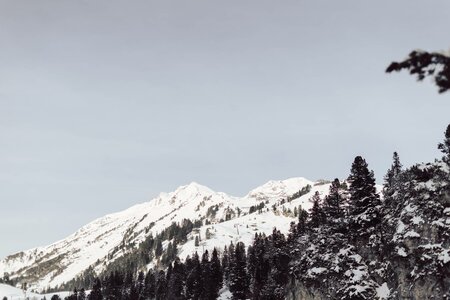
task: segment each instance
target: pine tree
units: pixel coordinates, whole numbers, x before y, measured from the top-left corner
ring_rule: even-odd
[[[223,275],[222,266],[221,266],[218,252],[216,248],[213,249],[211,260],[210,263],[210,268],[212,287],[212,291],[211,295],[213,299],[217,299],[219,292],[223,285]]]
[[[190,264],[186,263],[186,269],[188,273],[186,280],[186,296],[188,299],[199,300],[202,293],[203,285],[201,280],[202,276],[202,272],[198,254],[197,255],[197,251],[192,258],[189,263]]]
[[[83,289],[82,287],[78,293],[78,297],[77,300],[84,300],[86,299],[86,295],[84,287]]]
[[[375,226],[379,224],[381,219],[379,211],[380,207],[380,198],[376,191],[374,173],[368,169],[368,165],[364,159],[360,156],[357,156],[352,164],[351,173],[348,179],[350,185],[349,190],[350,196],[349,211],[351,219],[350,224],[351,228],[356,235],[363,236],[370,235],[373,231]]]
[[[77,300],[78,296],[78,290],[75,288],[74,287],[73,293],[67,297],[66,296],[66,300]]]
[[[160,257],[162,254],[163,250],[162,241],[160,237],[157,237],[155,252],[155,256],[158,257]]]
[[[128,298],[130,300],[135,300],[139,299],[139,295],[138,288],[133,283],[130,288],[128,294],[127,292]]]
[[[396,151],[393,154],[393,162],[390,168],[387,172],[384,178],[383,193],[384,197],[386,198],[392,196],[393,192],[395,191],[396,185],[399,181],[399,177],[402,171],[402,166],[398,155]]]
[[[330,185],[329,194],[324,198],[323,209],[327,223],[333,227],[337,230],[342,228],[344,225],[343,220],[345,213],[344,208],[345,198],[341,189],[341,185],[340,181],[336,177]]]
[[[269,260],[267,256],[266,249],[266,238],[260,234],[255,234],[255,238],[252,247],[249,247],[248,255],[248,260],[247,267],[250,279],[250,291],[253,299],[261,299],[261,292],[267,281],[268,274],[270,269],[270,265]]]
[[[136,285],[138,293],[139,296],[143,295],[144,290],[145,286],[145,276],[143,272],[141,270],[138,274],[138,279],[137,277]]]
[[[279,230],[274,229],[272,234],[269,239],[269,245],[268,254],[270,258],[270,264],[271,270],[268,277],[268,281],[270,284],[265,285],[271,289],[264,289],[263,294],[264,295],[268,296],[268,291],[270,291],[270,299],[280,300],[284,299],[285,293],[284,287],[287,284],[289,271],[289,262],[290,260],[289,255],[287,252],[287,246],[286,242],[285,237]]]
[[[444,155],[442,160],[450,166],[450,123],[447,127],[445,134],[445,138],[443,142],[438,145],[438,148]]]
[[[326,217],[323,210],[321,206],[321,200],[319,192],[316,191],[310,201],[314,204],[313,205],[310,211],[310,214],[311,218],[309,224],[310,228],[317,228],[325,223],[326,219]]]
[[[102,291],[102,287],[100,279],[96,278],[94,284],[90,293],[88,297],[88,300],[102,300],[103,298]]]
[[[229,253],[228,248],[229,247],[225,246],[223,251],[222,258],[222,267],[224,280],[227,284],[229,280]]]
[[[147,273],[145,278],[144,285],[145,285],[142,298],[145,299],[152,299],[155,297],[156,291],[156,278],[153,270],[150,269]]]
[[[168,280],[168,299],[178,300],[182,300],[186,299],[184,292],[184,288],[186,277],[184,265],[181,263],[179,259],[176,259],[173,264],[172,272],[170,277]]]
[[[302,233],[306,232],[307,228],[307,221],[309,216],[307,211],[299,207],[298,216],[297,230],[298,234],[302,234]]]
[[[242,299],[246,299],[248,292],[249,279],[247,274],[246,265],[246,259],[245,246],[242,242],[238,242],[235,247],[233,258],[230,264],[230,290],[235,300]]]
[[[204,300],[215,299],[214,296],[214,287],[213,283],[210,263],[209,258],[209,253],[207,250],[203,253],[202,257],[201,266],[201,278],[203,285],[202,293],[200,297],[200,299]]]
[[[160,270],[157,277],[156,288],[155,299],[158,300],[165,300],[167,295],[168,290],[167,289],[167,282],[165,274],[166,273],[162,270]]]

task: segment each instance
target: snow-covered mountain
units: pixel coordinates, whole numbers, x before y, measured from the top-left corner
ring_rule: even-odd
[[[51,287],[55,287],[71,280],[88,269],[92,269],[98,275],[110,264],[140,244],[150,235],[156,236],[175,222],[180,223],[185,219],[202,224],[189,233],[187,242],[178,245],[178,256],[182,259],[196,251],[201,252],[205,249],[222,248],[232,242],[242,241],[247,244],[251,242],[256,232],[271,233],[274,227],[284,232],[288,231],[291,222],[295,220],[294,211],[300,206],[304,209],[309,209],[311,204],[308,200],[317,191],[323,195],[329,191],[329,184],[313,182],[303,178],[291,178],[285,180],[269,182],[252,190],[245,197],[234,197],[221,192],[216,192],[195,182],[180,187],[171,193],[162,193],[151,201],[136,205],[120,212],[104,216],[82,227],[78,231],[64,239],[47,246],[27,250],[8,256],[0,261],[0,273],[8,272],[12,279],[16,278],[27,282],[29,286],[39,291]],[[169,241],[165,240],[162,247],[167,248]],[[195,237],[199,237],[200,241],[196,246]],[[156,264],[155,260],[149,264]]]

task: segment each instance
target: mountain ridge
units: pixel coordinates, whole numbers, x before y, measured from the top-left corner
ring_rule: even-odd
[[[314,186],[314,182],[300,176],[283,180],[272,180],[251,190],[248,194],[242,197],[231,196],[222,192],[217,192],[196,182],[180,186],[172,192],[162,193],[149,201],[134,205],[124,210],[106,215],[90,222],[65,238],[48,245],[29,249],[12,254],[0,260],[0,270],[9,274],[12,279],[28,282],[30,286],[37,290],[56,287],[70,280],[91,267],[97,274],[102,272],[106,266],[129,251],[128,244],[136,247],[150,235],[158,235],[174,223],[180,223],[185,219],[203,223],[194,234],[190,234],[186,243],[180,246],[179,256],[184,258],[200,246],[195,246],[195,236],[202,237],[209,235],[209,239],[202,240],[201,248],[221,247],[231,241],[239,241],[250,242],[254,232],[270,233],[274,226],[287,232],[290,222],[295,219],[292,211],[299,205],[306,209],[311,205],[307,200],[316,190],[323,194],[329,189],[327,184]],[[295,201],[279,204],[284,200],[309,185],[310,191]],[[260,215],[250,213],[252,206],[265,205],[265,211]],[[166,251],[170,241],[164,241],[163,246]],[[154,258],[152,264],[158,263]],[[275,211],[279,207],[280,211]]]

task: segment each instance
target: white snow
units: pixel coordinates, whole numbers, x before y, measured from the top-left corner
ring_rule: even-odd
[[[398,233],[402,233],[405,229],[406,226],[405,225],[401,220],[399,220],[396,232]]]
[[[226,287],[222,288],[219,292],[219,296],[217,300],[231,300],[232,298],[232,294],[229,290],[228,287]]]
[[[418,232],[412,231],[407,231],[409,232],[405,233],[404,237],[407,238],[407,237],[412,238],[420,238],[420,234],[416,233]]]
[[[402,247],[398,247],[397,253],[398,255],[403,257],[407,257],[407,254],[404,248]]]
[[[377,296],[378,296],[380,300],[388,299],[390,295],[390,290],[386,282],[385,281],[382,285],[377,288],[376,287]]]
[[[439,254],[438,259],[439,260],[440,260],[445,264],[449,262],[450,262],[450,253],[449,255],[450,249],[446,249],[444,250]]]
[[[318,275],[327,271],[327,269],[322,267],[314,267],[312,268],[307,271],[310,276]]]
[[[420,223],[424,223],[424,221],[422,217],[418,216],[414,216],[411,220],[412,221],[414,225],[419,225]]]
[[[210,225],[204,225],[190,235],[186,244],[178,246],[178,252],[182,259],[196,251],[201,252],[205,249],[222,248],[232,242],[242,241],[247,244],[251,243],[256,232],[270,234],[275,227],[285,233],[289,230],[290,223],[295,220],[293,213],[287,213],[298,207],[308,210],[312,205],[309,200],[316,191],[323,195],[328,193],[330,184],[317,185],[304,178],[291,178],[286,180],[272,181],[250,191],[245,197],[234,197],[221,192],[216,192],[195,182],[177,188],[174,192],[162,193],[151,201],[133,206],[123,211],[107,215],[84,226],[68,237],[48,246],[31,249],[10,256],[0,260],[0,270],[17,276],[26,275],[28,270],[37,264],[51,261],[51,266],[44,275],[35,282],[30,283],[30,287],[39,290],[49,287],[54,287],[70,280],[92,265],[96,272],[101,272],[106,264],[123,255],[122,245],[138,245],[151,233],[154,237],[174,222],[180,222],[184,219],[199,220],[206,217],[211,207],[218,207],[215,216],[209,215]],[[286,199],[307,185],[312,187],[309,193],[282,205],[281,200]],[[258,205],[263,202],[265,206],[261,213],[249,213],[250,207]],[[194,240],[199,233],[201,238],[200,246],[196,248]],[[226,222],[221,222],[229,212],[234,212]],[[204,239],[207,228],[211,234],[211,239]],[[272,210],[272,205],[277,205],[276,211]]]
[[[52,296],[56,294],[60,296],[63,299],[68,296],[69,296],[70,292],[62,292],[43,294],[39,294],[23,290],[9,285],[3,284],[0,283],[0,299],[2,299],[6,296],[8,300],[26,300],[24,299],[33,300],[40,300],[45,297],[47,299],[51,299]]]

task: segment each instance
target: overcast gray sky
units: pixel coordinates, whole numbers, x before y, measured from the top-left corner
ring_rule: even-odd
[[[263,0],[233,1],[30,1],[0,1],[0,257],[23,249],[50,243],[66,236],[94,218],[149,200],[161,191],[170,191],[181,185],[194,181],[233,195],[243,195],[249,190],[269,180],[300,176],[311,179],[347,177],[354,155],[364,155],[380,182],[391,161],[392,152],[397,149],[404,164],[433,160],[439,153],[436,148],[450,119],[450,94],[439,95],[431,82],[418,83],[408,74],[385,74],[384,70],[392,60],[403,59],[412,49],[443,50],[450,47],[446,34],[450,25],[450,1],[359,1],[267,1]]]

